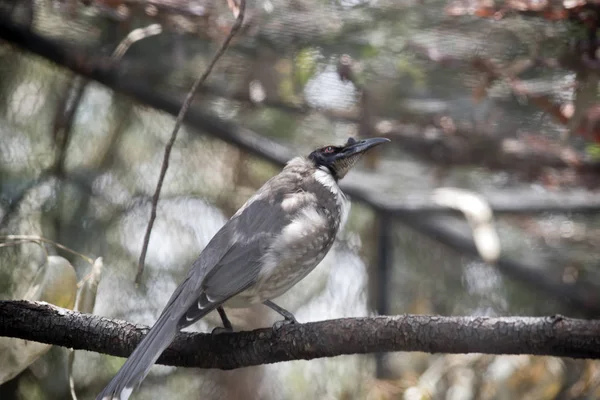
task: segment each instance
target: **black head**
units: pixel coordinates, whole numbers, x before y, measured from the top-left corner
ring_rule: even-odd
[[[341,146],[329,146],[323,147],[314,151],[309,155],[309,159],[313,161],[317,167],[326,167],[335,179],[342,179],[346,174],[356,163],[362,154],[371,148],[383,143],[391,141],[385,138],[373,138],[357,141],[350,137],[345,145]]]

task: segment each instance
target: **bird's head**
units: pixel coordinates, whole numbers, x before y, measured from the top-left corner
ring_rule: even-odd
[[[336,180],[342,179],[364,153],[371,148],[383,143],[391,141],[385,138],[371,138],[358,141],[350,137],[345,145],[339,146],[325,146],[314,151],[309,155],[309,159],[313,161],[317,167],[326,167]]]

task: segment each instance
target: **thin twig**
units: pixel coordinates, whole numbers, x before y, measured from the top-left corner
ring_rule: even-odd
[[[153,24],[143,28],[139,28],[132,31],[123,39],[111,55],[111,59],[114,61],[119,61],[132,44],[138,41],[146,38],[152,36],[160,34],[162,31],[162,26],[159,24]]]
[[[9,242],[0,243],[0,248],[20,245],[32,243],[36,244],[41,248],[45,255],[47,261],[48,260],[49,255],[48,251],[41,241],[37,240],[25,239],[21,240],[17,240]]]
[[[0,236],[0,240],[15,241],[23,242],[27,241],[40,243],[38,242],[50,243],[56,247],[61,249],[74,255],[78,256],[93,266],[94,261],[93,259],[54,241],[41,236],[35,235],[3,235],[5,236]]]
[[[33,243],[40,245],[42,244],[38,241],[26,240],[15,240],[17,241],[10,242],[0,243],[0,248],[16,246],[24,244]]]
[[[213,57],[209,65],[202,75],[196,80],[187,95],[176,119],[174,127],[170,139],[165,148],[164,156],[159,178],[152,200],[152,207],[150,216],[144,238],[142,250],[139,260],[138,269],[135,280],[135,284],[139,284],[142,276],[148,246],[153,225],[156,218],[156,211],[159,198],[163,183],[168,167],[170,155],[171,151],[184,118],[198,89],[203,83],[211,72],[216,63],[226,50],[230,42],[242,25],[245,9],[245,0],[240,0],[239,11],[235,22],[220,48]]]

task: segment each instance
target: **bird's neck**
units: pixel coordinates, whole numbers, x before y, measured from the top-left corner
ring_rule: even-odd
[[[338,185],[338,181],[327,167],[323,166],[316,166],[312,160],[304,157],[296,157],[288,162],[284,170],[285,172],[297,175],[307,179],[311,175],[316,181],[327,189],[335,196],[336,200],[341,201],[345,199],[345,196]]]
[[[288,162],[284,170],[285,172],[299,176],[301,180],[313,178],[315,182],[327,190],[332,196],[335,201],[341,222],[340,227],[344,226],[350,207],[350,203],[340,188],[337,181],[328,168],[316,166],[312,160],[304,157],[296,157]]]
[[[343,194],[340,189],[337,181],[331,172],[327,167],[321,166],[316,168],[314,175],[315,179],[321,184],[331,191],[334,195]]]
[[[350,203],[343,192],[340,188],[337,181],[326,167],[322,167],[315,169],[313,175],[316,181],[330,191],[335,199],[340,217],[340,230],[345,225],[350,207]]]

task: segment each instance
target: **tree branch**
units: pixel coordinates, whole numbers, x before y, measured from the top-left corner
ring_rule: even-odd
[[[531,354],[578,358],[600,358],[600,320],[584,320],[559,317],[511,317],[501,318],[479,317],[450,317],[410,315],[392,317],[350,318],[284,326],[276,332],[269,328],[231,334],[180,333],[172,344],[158,360],[160,364],[191,367],[230,369],[276,362],[379,352],[404,351],[417,351],[437,353]],[[45,303],[22,301],[0,301],[0,335],[125,357],[129,355],[138,344],[147,328],[142,326],[64,309]]]

